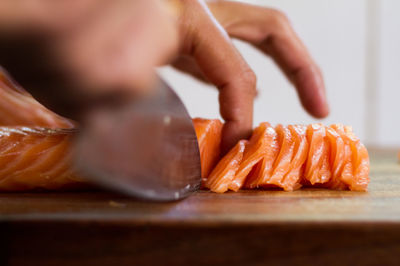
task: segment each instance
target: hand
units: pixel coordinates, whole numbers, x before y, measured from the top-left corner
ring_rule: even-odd
[[[112,1],[104,0],[67,0],[59,1],[3,0],[0,4],[0,63],[26,88],[41,102],[54,111],[67,115],[69,110],[75,108],[61,107],[64,103],[78,101],[88,102],[97,95],[113,93],[117,90],[135,93],[145,91],[152,87],[155,66],[168,62],[176,53],[178,46],[176,16],[177,11],[157,0],[137,0],[133,1],[119,0]]]
[[[0,62],[43,103],[52,98],[66,99],[70,91],[83,98],[87,95],[106,92],[118,88],[124,91],[136,91],[141,88],[150,88],[154,66],[167,62],[176,52],[179,42],[181,58],[174,65],[200,77],[204,77],[219,89],[220,113],[226,121],[223,132],[223,147],[225,151],[235,144],[238,139],[249,137],[252,127],[253,100],[255,95],[256,76],[233,45],[228,35],[250,42],[267,54],[272,56],[287,76],[295,85],[304,106],[312,114],[318,117],[327,116],[328,110],[321,73],[291,28],[286,18],[280,13],[274,10],[240,3],[221,1],[209,3],[209,8],[202,0],[170,0],[173,16],[159,1],[147,0],[128,1],[120,0],[110,2],[105,0],[35,1],[37,2],[5,0],[0,3],[0,23],[0,36]],[[20,32],[27,42],[15,41],[15,32]],[[48,105],[53,110],[58,111],[59,104]],[[65,82],[60,83],[59,75],[68,78]],[[178,24],[175,25],[174,15],[178,15]],[[177,39],[177,25],[180,34]],[[12,32],[8,36],[3,33]]]
[[[316,117],[324,117],[328,115],[329,110],[325,94],[324,84],[321,72],[292,28],[288,20],[281,12],[271,9],[236,2],[222,1],[208,2],[208,8],[200,1],[188,1],[182,1],[184,7],[181,20],[183,35],[183,45],[182,56],[174,62],[174,66],[199,78],[211,82],[219,88],[220,94],[220,112],[226,122],[223,137],[225,149],[249,134],[252,124],[253,101],[255,93],[256,78],[254,74],[232,44],[226,33],[231,37],[240,39],[250,43],[262,51],[267,55],[271,56],[296,88],[304,108],[312,115]]]
[[[219,91],[219,97],[220,111],[221,115],[225,121],[222,138],[222,150],[225,152],[235,144],[239,139],[248,138],[252,131],[253,105],[254,98],[256,94],[256,76],[233,44],[227,33],[216,20],[204,2],[200,0],[181,0],[181,15],[179,20],[180,26],[181,46],[180,55],[191,60],[198,68],[200,73],[209,81],[217,87]]]

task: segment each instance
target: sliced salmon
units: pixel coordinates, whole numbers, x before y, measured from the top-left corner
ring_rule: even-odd
[[[292,160],[295,142],[292,136],[291,132],[288,127],[283,126],[279,124],[275,127],[278,137],[279,153],[274,163],[273,167],[273,171],[269,180],[267,180],[267,184],[275,185],[279,187],[284,187],[283,183],[285,175],[291,170],[291,160]]]
[[[230,156],[224,157],[224,168],[218,167],[218,171],[213,172],[212,180],[225,180],[214,187],[212,191],[223,192],[229,190],[237,191],[242,188],[250,189],[259,188],[279,187],[289,192],[304,186],[322,187],[341,190],[345,189],[365,191],[369,182],[369,160],[368,153],[365,147],[354,135],[351,128],[338,124],[328,127],[321,124],[301,125],[291,125],[287,126],[279,125],[274,128],[268,123],[261,123],[254,131],[244,151],[242,161],[238,164],[237,158],[232,163],[231,173],[226,167],[230,165],[228,161],[234,154],[238,155],[238,146],[231,150]],[[222,173],[219,179],[217,173]],[[237,174],[232,178],[233,173]],[[227,185],[231,179],[231,183]]]
[[[302,186],[301,183],[301,177],[303,176],[304,168],[304,164],[307,158],[309,146],[306,136],[306,126],[300,125],[289,125],[288,127],[291,133],[294,143],[293,156],[292,156],[290,168],[291,168],[282,181],[282,188],[286,191],[292,191],[298,189]]]
[[[243,156],[247,142],[246,140],[241,140],[221,159],[211,173],[208,178],[205,182],[205,187],[209,188],[212,192],[222,193],[227,191],[229,187],[236,175],[243,160]]]
[[[319,183],[323,184],[330,181],[332,176],[331,169],[330,160],[331,153],[329,141],[325,136],[324,138],[324,145],[323,154],[321,159],[321,163],[318,176],[320,181]]]
[[[342,157],[342,161],[343,165],[340,172],[340,180],[346,184],[348,186],[352,185],[353,175],[353,153],[351,147],[351,141],[349,137],[345,132],[345,128],[343,125],[339,124],[335,124],[330,126],[340,135],[344,142],[344,152]]]
[[[369,176],[368,178],[369,170],[369,157],[368,152],[364,145],[360,141],[354,134],[351,127],[347,126],[345,128],[345,133],[349,140],[352,153],[353,173],[353,177],[349,185],[351,190],[360,191],[366,191],[369,181]]]
[[[329,146],[327,141],[325,138],[326,134],[325,127],[321,124],[310,124],[307,128],[307,138],[309,145],[309,151],[308,156],[305,167],[304,178],[307,181],[312,185],[317,184],[322,184],[327,182],[330,180],[329,157]]]
[[[274,162],[277,157],[279,152],[279,148],[278,135],[275,129],[268,123],[261,123],[259,127],[263,129],[264,132],[263,135],[266,147],[265,152],[263,156],[259,162],[255,165],[253,170],[249,174],[249,176],[245,183],[245,187],[250,189],[255,188],[266,185],[271,176],[273,169]]]
[[[326,127],[326,137],[328,141],[330,148],[330,157],[331,175],[332,173],[331,179],[325,184],[325,188],[326,187],[339,190],[343,190],[347,188],[347,185],[342,181],[341,176],[341,172],[343,168],[345,162],[344,157],[345,159],[345,144],[340,134],[339,134],[331,127]]]
[[[221,150],[221,139],[222,129],[223,125],[221,121],[217,119],[210,119],[194,118],[193,122],[197,136],[200,153],[201,161],[201,172],[203,180],[205,182],[210,173],[217,163],[220,158]]]
[[[256,164],[260,162],[265,155],[269,147],[268,143],[268,139],[266,136],[268,128],[270,128],[270,123],[261,123],[254,131],[244,152],[243,159],[236,174],[228,188],[234,191],[237,191],[243,186],[246,179],[252,169]]]

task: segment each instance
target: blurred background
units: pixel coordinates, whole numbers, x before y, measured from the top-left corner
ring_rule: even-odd
[[[238,48],[257,75],[259,95],[255,103],[254,125],[265,120],[275,124],[304,123],[321,122],[325,124],[340,123],[352,125],[357,135],[368,145],[381,146],[400,146],[400,123],[396,123],[400,114],[400,15],[400,0],[337,0],[333,1],[325,0],[276,0],[248,1],[244,2],[276,8],[286,13],[296,30],[323,71],[331,113],[328,118],[321,120],[313,119],[302,109],[295,90],[278,69],[272,60],[250,46],[239,41],[234,41]],[[177,90],[193,117],[219,118],[217,93],[216,89],[178,72],[170,67],[164,67],[160,69],[161,75]]]

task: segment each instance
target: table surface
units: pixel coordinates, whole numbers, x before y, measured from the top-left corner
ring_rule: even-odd
[[[400,169],[395,151],[370,149],[371,161],[371,181],[368,192],[335,191],[320,189],[303,189],[295,192],[271,191],[244,191],[237,193],[216,194],[206,191],[201,191],[183,201],[166,203],[143,202],[108,192],[42,193],[0,193],[0,250],[5,251],[0,257],[0,265],[97,265],[267,265],[364,265],[399,265],[400,243]]]
[[[323,189],[303,189],[293,192],[286,192],[278,190],[260,191],[245,191],[234,193],[217,194],[206,191],[201,191],[186,199],[176,202],[163,203],[149,202],[144,202],[112,193],[99,191],[87,192],[42,193],[0,193],[0,221],[9,223],[16,222],[60,221],[71,222],[87,221],[111,223],[128,223],[133,225],[148,224],[160,224],[211,225],[237,225],[287,223],[400,223],[400,165],[397,160],[397,153],[393,150],[370,149],[371,165],[369,192],[334,191]]]

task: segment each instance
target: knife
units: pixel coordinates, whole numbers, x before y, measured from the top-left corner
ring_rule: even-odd
[[[147,200],[168,201],[182,199],[199,189],[201,181],[200,155],[195,131],[190,117],[183,103],[173,90],[166,83],[160,79],[155,92],[150,96],[109,108],[103,112],[95,112],[85,124],[77,140],[75,153],[76,163],[79,171],[92,181],[105,187],[132,196]]]

